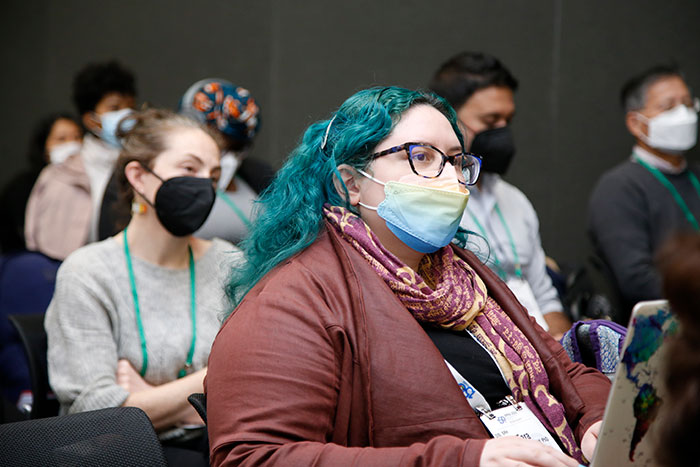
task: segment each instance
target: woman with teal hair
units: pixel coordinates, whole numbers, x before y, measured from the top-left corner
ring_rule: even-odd
[[[248,261],[245,268],[234,272],[227,293],[238,305],[224,324],[212,348],[206,384],[211,465],[516,465],[574,466],[592,456],[610,381],[596,371],[571,362],[560,346],[532,321],[505,284],[471,253],[451,244],[481,165],[478,158],[466,152],[453,108],[432,94],[390,87],[363,90],[350,97],[329,120],[312,124],[268,190],[261,197],[257,220],[242,246]],[[526,431],[496,429],[491,421],[517,413],[528,413],[534,422]]]

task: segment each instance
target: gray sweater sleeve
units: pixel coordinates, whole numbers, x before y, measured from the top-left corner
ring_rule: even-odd
[[[605,174],[593,191],[589,206],[589,231],[596,247],[611,269],[625,300],[632,303],[642,300],[657,299],[661,297],[661,289],[660,278],[654,266],[649,211],[643,185],[630,174],[631,170],[625,166],[626,172],[616,171]]]
[[[116,324],[112,322],[116,315],[111,312],[114,306],[108,293],[99,286],[100,274],[95,271],[95,258],[78,251],[66,260],[59,269],[54,296],[46,313],[45,323],[48,339],[48,365],[50,384],[65,412],[72,413],[122,405],[129,393],[116,383],[117,348],[112,329]]]

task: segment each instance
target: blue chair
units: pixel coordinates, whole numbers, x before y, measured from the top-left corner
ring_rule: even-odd
[[[22,315],[43,314],[48,306],[53,294],[56,275],[60,262],[49,258],[37,252],[24,251],[0,256],[0,372],[3,376],[0,383],[3,398],[16,405],[20,392],[31,389],[30,372],[25,348],[16,329],[8,320],[9,315]]]

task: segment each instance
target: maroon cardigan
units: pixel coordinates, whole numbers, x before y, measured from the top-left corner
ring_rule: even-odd
[[[213,345],[205,385],[212,465],[281,465],[285,466],[338,465],[384,466],[388,465],[477,466],[485,442],[490,438],[445,365],[442,356],[423,329],[361,255],[331,229],[326,229],[313,245],[273,270],[251,290],[231,317],[224,324]],[[595,370],[571,362],[560,345],[531,320],[504,283],[470,252],[457,250],[484,280],[489,292],[532,343],[542,359],[550,379],[550,392],[565,405],[566,415],[579,442],[590,425],[602,418],[610,384],[607,378]]]

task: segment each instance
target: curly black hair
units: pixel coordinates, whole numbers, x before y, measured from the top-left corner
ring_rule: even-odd
[[[101,99],[106,95],[112,92],[116,92],[130,96],[136,96],[135,78],[132,72],[115,60],[107,62],[89,64],[75,75],[73,83],[73,99],[79,114],[83,115],[87,112],[93,111]]]

